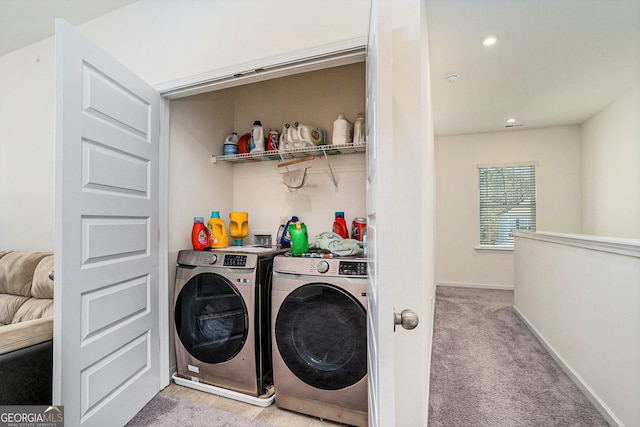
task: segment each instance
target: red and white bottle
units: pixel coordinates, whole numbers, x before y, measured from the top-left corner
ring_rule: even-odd
[[[204,223],[204,217],[194,217],[194,223],[192,229],[192,233],[191,237],[193,249],[198,251],[202,251],[209,248],[210,244],[210,235],[209,231],[207,227]]]
[[[333,231],[345,239],[349,238],[349,233],[346,222],[344,218],[344,212],[335,212],[335,219],[333,225]]]

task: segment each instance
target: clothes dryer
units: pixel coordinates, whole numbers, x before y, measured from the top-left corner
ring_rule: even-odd
[[[368,421],[367,400],[367,293],[367,264],[365,259],[347,258],[333,258],[327,259],[281,256],[274,259],[272,302],[272,323],[273,371],[277,406],[287,409],[351,425],[366,426]]]
[[[189,250],[180,250],[177,261],[174,311],[175,319],[176,366],[177,372],[174,378],[179,384],[235,398],[264,406],[256,397],[266,394],[272,385],[272,367],[270,337],[270,297],[273,259],[275,255],[284,251],[264,248],[234,248],[223,251],[204,252]],[[231,390],[231,394],[222,393],[221,390]],[[244,399],[246,395],[257,399]]]

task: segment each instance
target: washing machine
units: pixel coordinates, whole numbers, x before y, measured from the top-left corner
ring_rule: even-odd
[[[310,258],[279,255],[274,259],[272,301],[272,342],[273,372],[275,391],[275,402],[278,407],[351,425],[366,426],[368,421],[367,400],[367,269],[366,258]]]
[[[177,261],[174,308],[175,321],[176,367],[175,381],[179,384],[263,406],[273,402],[259,398],[269,392],[272,387],[272,368],[270,336],[270,298],[273,257],[284,251],[271,248],[232,247],[225,250],[208,252],[185,250],[179,252]]]

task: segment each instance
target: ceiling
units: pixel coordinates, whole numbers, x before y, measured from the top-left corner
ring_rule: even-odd
[[[453,135],[580,124],[640,83],[640,0],[427,0],[434,126],[437,135]],[[482,47],[482,38],[490,34],[498,34],[498,42],[492,47]],[[516,117],[516,127],[505,128],[506,118]],[[459,75],[458,82],[450,83],[445,77],[453,72]]]
[[[453,135],[580,124],[640,82],[640,0],[427,0],[434,127],[437,135]],[[53,35],[54,18],[62,17],[76,26],[136,0],[0,0],[0,56]],[[498,34],[498,43],[488,48],[481,45],[482,38],[489,34]],[[446,77],[452,73],[459,76],[455,83],[449,82]],[[506,127],[506,118],[516,118],[512,127]]]
[[[74,25],[78,25],[136,1],[137,0],[0,0],[0,56],[47,38],[54,35],[54,19],[63,18]]]

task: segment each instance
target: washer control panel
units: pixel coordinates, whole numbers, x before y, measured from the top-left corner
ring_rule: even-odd
[[[367,260],[364,258],[346,257],[338,258],[327,258],[303,257],[285,256],[282,255],[274,257],[273,272],[292,274],[333,277],[339,277],[366,278],[368,275]]]
[[[339,261],[339,267],[338,271],[339,275],[354,276],[367,276],[367,261]]]

